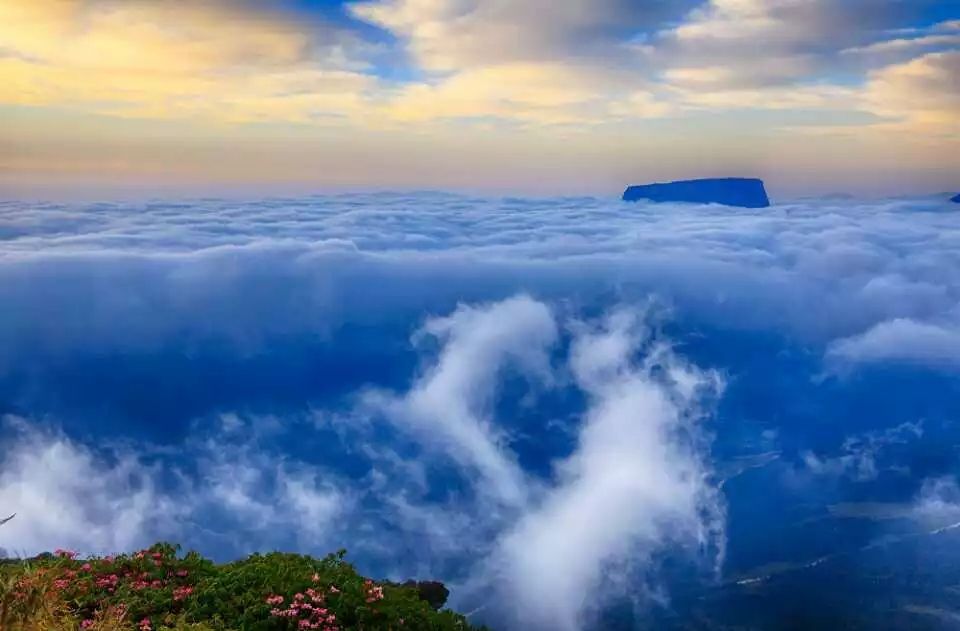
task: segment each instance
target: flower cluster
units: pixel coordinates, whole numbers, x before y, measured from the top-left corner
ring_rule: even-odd
[[[89,618],[83,619],[80,623],[80,629],[87,629],[96,628],[98,622],[111,621],[115,624],[107,626],[110,628],[116,625],[124,626],[127,613],[126,605],[122,603],[98,612],[94,618]]]
[[[183,611],[184,604],[194,593],[196,583],[190,569],[200,563],[197,557],[178,558],[174,547],[161,544],[126,556],[81,559],[75,551],[57,549],[50,561],[38,569],[36,575],[47,577],[52,594],[67,602],[76,613],[80,628],[97,628],[96,621],[103,618],[107,612],[126,614],[128,608],[142,631],[152,631],[151,617],[162,613],[176,615]]]
[[[364,583],[365,602],[372,603],[383,599],[384,595],[382,586],[374,585],[373,581],[367,579]]]
[[[278,618],[285,618],[295,621],[298,629],[318,629],[322,631],[341,631],[336,615],[329,608],[326,600],[327,596],[322,589],[316,589],[311,587],[302,592],[296,593],[286,607],[281,607],[286,599],[281,595],[271,595],[266,599],[266,603],[272,606],[271,615]],[[327,590],[329,594],[339,594],[340,590],[331,585]],[[320,582],[320,576],[315,573],[312,578],[314,583]]]

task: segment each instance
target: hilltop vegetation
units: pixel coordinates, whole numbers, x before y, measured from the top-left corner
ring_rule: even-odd
[[[135,554],[81,559],[73,552],[61,550],[26,561],[5,561],[0,567],[0,629],[14,631],[84,630],[89,631],[273,631],[309,629],[324,631],[395,630],[468,631],[473,628],[462,615],[441,609],[447,590],[435,583],[397,585],[364,579],[344,558],[344,551],[321,559],[295,554],[256,554],[237,562],[218,565],[194,552],[180,555],[178,547],[160,543]]]

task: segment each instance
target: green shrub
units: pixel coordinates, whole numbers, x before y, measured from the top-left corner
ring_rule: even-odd
[[[276,553],[257,555],[219,566],[195,553],[181,555],[177,547],[162,543],[134,554],[99,558],[80,559],[72,552],[58,550],[55,554],[0,567],[0,576],[6,586],[0,597],[0,611],[16,612],[22,617],[58,602],[59,611],[45,614],[49,619],[59,616],[61,626],[47,628],[90,629],[125,628],[143,631],[165,629],[176,631],[273,631],[308,629],[327,631],[368,630],[372,629],[464,631],[472,628],[463,616],[450,611],[436,611],[437,602],[426,602],[416,584],[379,583],[363,577],[344,559],[345,551],[319,559],[303,555]]]

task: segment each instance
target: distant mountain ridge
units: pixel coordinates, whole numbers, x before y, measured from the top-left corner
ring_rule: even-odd
[[[713,203],[729,206],[747,208],[765,208],[771,206],[762,180],[754,178],[708,178],[630,186],[625,190],[622,199],[626,201],[680,202],[708,204]]]

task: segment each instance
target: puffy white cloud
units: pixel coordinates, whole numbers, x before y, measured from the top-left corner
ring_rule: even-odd
[[[244,203],[226,200],[151,207],[119,204],[104,210],[95,205],[37,205],[10,203],[1,209],[8,234],[0,261],[0,302],[17,307],[0,313],[0,373],[35,358],[70,356],[87,350],[148,352],[172,341],[189,352],[212,343],[242,358],[265,353],[273,341],[292,334],[329,338],[345,320],[384,321],[395,315],[452,309],[459,300],[485,301],[530,288],[550,294],[587,296],[614,283],[638,294],[657,293],[713,323],[770,330],[788,330],[818,344],[863,334],[883,322],[904,319],[923,325],[899,324],[879,328],[879,333],[938,328],[949,338],[960,294],[956,259],[960,242],[950,204],[934,199],[883,201],[832,200],[785,203],[768,210],[747,211],[677,205],[644,206],[599,199],[549,200],[476,200],[454,196],[381,195],[308,198]],[[832,348],[836,358],[856,347],[846,344]],[[265,269],[284,282],[264,282]],[[922,351],[935,360],[936,347]],[[58,314],[70,312],[67,323]]]
[[[319,551],[336,544],[328,539],[338,517],[346,512],[351,500],[321,471],[243,443],[230,442],[234,437],[219,433],[212,439],[190,438],[181,451],[192,458],[191,462],[173,461],[159,448],[133,443],[94,447],[36,421],[13,417],[4,418],[4,450],[0,466],[0,506],[9,506],[16,515],[0,532],[0,545],[8,555],[29,555],[58,548],[70,548],[93,555],[132,550],[162,540],[176,539],[188,545],[217,546],[220,552],[265,550],[291,534],[301,548]],[[192,473],[182,467],[195,467]]]
[[[647,564],[650,554],[667,543],[722,546],[722,510],[707,479],[708,470],[697,442],[698,398],[717,388],[718,378],[683,364],[669,349],[650,340],[645,319],[635,310],[614,311],[600,326],[579,326],[570,353],[571,370],[579,386],[588,394],[589,400],[574,453],[556,465],[557,483],[502,539],[496,563],[502,564],[501,590],[514,609],[518,628],[578,629],[593,607],[603,606],[605,598],[593,601],[597,594],[622,595],[630,588],[624,584],[612,586],[620,565]],[[635,355],[645,353],[639,363]]]
[[[184,506],[158,489],[154,481],[154,472],[126,450],[109,454],[101,454],[56,432],[37,430],[23,418],[7,417],[3,452],[0,456],[0,506],[17,516],[5,525],[0,533],[0,545],[8,555],[27,555],[59,548],[80,550],[86,552],[109,552],[142,546],[169,533],[183,517]]]
[[[960,331],[955,322],[947,325],[920,322],[907,318],[898,318],[878,323],[863,333],[833,342],[827,351],[828,359],[838,361],[842,364],[865,364],[883,362],[910,363],[956,369],[960,362]]]

